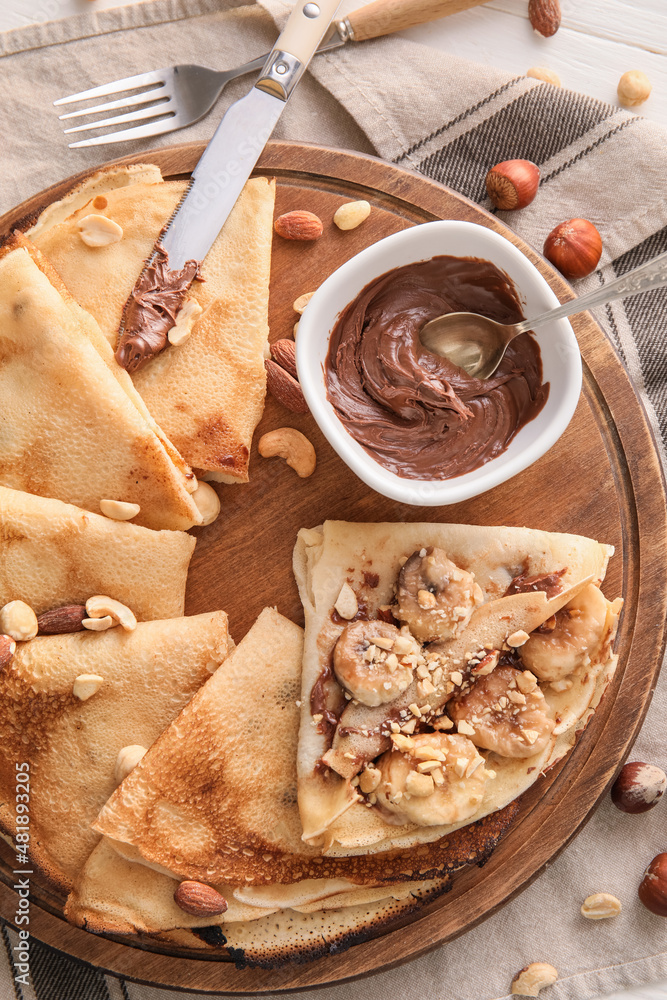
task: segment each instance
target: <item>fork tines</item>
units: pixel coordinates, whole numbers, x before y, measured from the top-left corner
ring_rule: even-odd
[[[146,124],[71,143],[70,148],[130,140],[158,135],[180,126],[174,119],[180,116],[174,98],[174,66],[118,80],[55,101],[54,106],[61,106],[127,92],[125,97],[60,115],[62,121],[121,109],[132,108],[136,110],[110,117],[100,118],[64,130],[66,134],[88,131],[142,121]]]

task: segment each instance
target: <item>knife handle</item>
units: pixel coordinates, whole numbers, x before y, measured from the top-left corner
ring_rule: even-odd
[[[420,24],[430,22],[481,4],[487,0],[377,0],[349,14],[344,22],[351,40],[362,41],[404,30]]]
[[[286,100],[308,65],[329,27],[342,0],[297,0],[281,34],[268,58],[256,87],[284,100]]]

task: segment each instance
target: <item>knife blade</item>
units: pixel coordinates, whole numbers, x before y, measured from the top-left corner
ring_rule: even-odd
[[[228,109],[193,172],[190,183],[176,211],[156,242],[153,252],[125,305],[116,355],[117,362],[129,372],[135,372],[166,346],[168,333],[191,284],[198,275],[200,265],[224,225],[292,93],[333,20],[341,0],[298,0],[255,85],[249,93]]]

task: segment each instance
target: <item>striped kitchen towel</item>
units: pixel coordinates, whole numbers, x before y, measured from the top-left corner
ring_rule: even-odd
[[[279,125],[277,136],[370,152],[444,183],[488,208],[483,179],[490,164],[517,156],[537,161],[542,173],[540,197],[528,208],[503,219],[538,249],[555,223],[580,215],[594,222],[603,236],[604,253],[599,270],[578,285],[582,291],[610,280],[667,249],[667,132],[633,113],[520,75],[514,77],[395,37],[353,46],[317,57]],[[667,950],[663,923],[636,903],[636,887],[645,863],[664,846],[664,807],[644,815],[628,837],[627,819],[605,800],[577,838],[527,890],[476,929],[419,960],[364,981],[317,991],[317,1000],[351,1000],[362,991],[371,1000],[399,994],[405,1000],[495,1000],[506,998],[513,973],[531,960],[546,960],[558,967],[560,981],[548,991],[549,1000],[587,1000],[629,986],[642,986],[642,996],[667,998],[667,986],[646,986],[667,978]],[[22,29],[0,35],[0,134],[13,138],[3,149],[0,213],[51,183],[116,155],[210,137],[224,107],[247,90],[248,81],[238,80],[226,90],[215,114],[178,134],[162,137],[148,145],[69,151],[50,103],[53,97],[147,68],[178,62],[204,62],[221,67],[235,65],[268,49],[290,4],[282,0],[261,0],[261,6],[238,0],[149,0],[116,10],[94,11],[47,25]],[[667,442],[667,289],[597,309],[596,315],[623,360],[643,400],[663,453]],[[16,983],[12,960],[19,940],[10,925],[0,924],[0,1000],[177,1000],[195,996],[126,982],[79,963],[32,941],[29,980]],[[659,685],[634,753],[667,769],[664,722],[667,713],[667,675]],[[618,920],[583,926],[577,909],[583,895],[603,889],[624,900],[625,912]]]

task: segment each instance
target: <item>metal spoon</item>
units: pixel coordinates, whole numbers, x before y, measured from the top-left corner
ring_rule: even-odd
[[[420,340],[425,348],[448,359],[474,377],[481,379],[489,378],[499,366],[510,342],[520,334],[534,330],[552,321],[578,313],[595,306],[651,289],[667,285],[667,251],[659,256],[610,283],[538,316],[512,325],[503,325],[480,315],[468,312],[460,312],[441,315],[426,323],[420,332]]]

